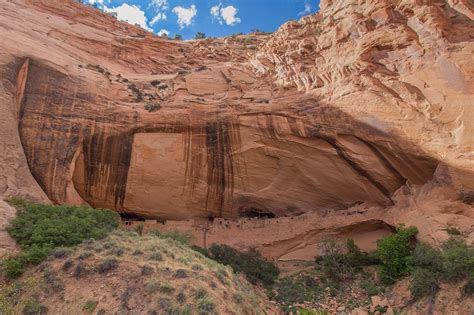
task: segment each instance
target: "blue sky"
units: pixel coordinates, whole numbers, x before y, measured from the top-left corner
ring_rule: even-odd
[[[218,37],[227,36],[238,32],[247,33],[254,29],[258,29],[271,32],[276,30],[280,25],[289,20],[298,19],[302,16],[310,14],[319,10],[319,0],[82,0],[97,6],[105,11],[115,12],[120,20],[125,20],[133,24],[138,24],[147,29],[156,33],[166,33],[172,37],[176,34],[180,34],[186,39],[192,38],[197,31],[204,32],[207,36]]]

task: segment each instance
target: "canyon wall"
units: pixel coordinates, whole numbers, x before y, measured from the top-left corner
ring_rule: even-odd
[[[11,0],[2,2],[0,8],[0,101],[2,120],[0,193],[5,196],[18,194],[59,203],[90,204],[149,219],[182,220],[197,218],[281,217],[308,214],[320,216],[328,212],[362,207],[382,209],[383,219],[393,224],[408,217],[411,211],[422,212],[407,201],[428,187],[441,187],[456,223],[464,216],[473,221],[471,202],[474,192],[474,7],[470,1],[387,1],[321,1],[321,12],[283,25],[273,34],[254,34],[193,41],[166,40],[119,21],[100,11],[68,0],[54,1]]]

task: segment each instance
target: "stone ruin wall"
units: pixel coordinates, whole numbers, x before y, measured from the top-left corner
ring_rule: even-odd
[[[235,247],[241,250],[245,250],[251,247],[256,247],[265,257],[282,261],[291,260],[310,260],[320,254],[322,242],[327,238],[333,238],[342,241],[352,238],[361,249],[368,251],[374,250],[376,246],[376,239],[391,233],[392,227],[380,220],[381,210],[375,209],[364,210],[356,209],[328,213],[324,215],[310,214],[295,217],[265,218],[244,218],[236,220],[228,220],[221,218],[215,218],[212,222],[204,219],[192,219],[184,221],[132,220],[123,220],[122,223],[125,228],[134,230],[140,222],[144,224],[144,234],[157,230],[161,232],[178,231],[184,233],[191,233],[193,237],[192,244],[201,247],[207,248],[213,244],[223,244]],[[333,228],[337,226],[341,226],[339,222],[347,222],[343,228]]]

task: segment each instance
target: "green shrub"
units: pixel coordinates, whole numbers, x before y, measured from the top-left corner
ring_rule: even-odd
[[[22,262],[25,266],[29,264],[33,265],[37,265],[43,261],[49,256],[51,252],[51,248],[49,247],[40,247],[36,245],[34,245],[16,255],[18,256],[15,257]]]
[[[79,260],[83,260],[91,257],[92,255],[93,257],[93,253],[89,251],[85,251],[81,253],[78,257]]]
[[[197,299],[201,299],[207,296],[207,291],[203,288],[197,288],[193,289],[193,296]]]
[[[6,202],[10,205],[16,208],[17,210],[25,208],[30,202],[24,198],[19,196],[14,196],[4,199],[5,203]]]
[[[184,304],[186,301],[186,294],[183,292],[181,292],[177,294],[176,299],[180,304]]]
[[[153,274],[155,271],[153,267],[147,265],[143,265],[145,266],[142,266],[141,271],[141,275],[143,275],[147,276]]]
[[[222,284],[226,284],[228,283],[227,279],[229,275],[225,269],[219,269],[215,272],[214,273],[215,275]]]
[[[3,265],[5,274],[9,277],[19,277],[27,265],[36,265],[42,262],[52,253],[55,258],[67,257],[68,250],[61,247],[69,247],[80,244],[83,240],[103,238],[109,232],[119,226],[119,214],[110,210],[94,209],[87,207],[80,207],[63,205],[59,206],[33,203],[17,198],[10,198],[8,202],[18,208],[17,215],[11,222],[7,229],[8,233],[16,240],[23,250],[13,258],[5,261]]]
[[[321,244],[321,256],[316,258],[316,262],[326,277],[335,282],[338,282],[352,278],[354,273],[362,270],[362,267],[379,263],[378,259],[371,255],[365,252],[362,252],[352,239],[347,239],[345,246],[341,243],[331,238],[327,238]]]
[[[72,260],[69,259],[65,261],[62,267],[62,270],[66,271],[70,269],[71,268],[73,264]]]
[[[278,276],[279,270],[275,264],[264,260],[259,252],[253,249],[246,252],[241,252],[227,245],[212,245],[209,249],[209,256],[213,259],[223,264],[231,266],[236,272],[242,272],[250,282],[254,284],[259,283],[266,285],[271,285]]]
[[[408,273],[407,259],[413,251],[415,238],[418,231],[416,227],[405,227],[402,225],[397,229],[397,233],[388,236],[378,241],[378,247],[376,253],[376,257],[380,260],[381,264],[380,268],[381,274],[381,278],[384,283],[391,284],[398,278]]]
[[[64,290],[65,286],[63,282],[59,279],[57,278],[55,273],[54,272],[50,267],[46,267],[43,271],[44,280],[48,287],[50,289],[54,292],[60,292]]]
[[[470,297],[474,296],[474,277],[470,277],[472,278],[469,278],[467,282],[466,282],[462,288],[462,292],[464,296],[468,296]]]
[[[11,279],[20,276],[28,265],[36,265],[43,261],[50,255],[51,249],[49,248],[41,248],[37,246],[33,246],[28,249],[24,250],[15,256],[15,257],[4,260],[2,264],[3,270],[6,276]]]
[[[214,311],[215,307],[216,307],[214,302],[209,298],[207,297],[201,298],[203,299],[198,300],[197,307],[198,310],[200,315],[208,314]]]
[[[22,247],[27,248],[34,245],[41,247],[51,247],[51,248],[63,246],[69,247],[79,244],[84,240],[89,238],[98,239],[102,238],[110,231],[118,227],[119,221],[119,215],[111,210],[95,209],[87,207],[81,207],[62,205],[49,205],[43,204],[27,203],[26,205],[18,209],[16,218],[12,220],[10,225],[7,229],[9,233]]]
[[[74,269],[73,274],[73,276],[77,279],[79,279],[84,273],[86,269],[84,263],[80,261],[79,261]]]
[[[438,288],[438,284],[441,280],[454,281],[459,281],[467,278],[474,277],[474,246],[468,246],[463,240],[451,238],[441,246],[441,251],[433,248],[427,244],[419,243],[416,247],[412,254],[407,260],[412,278],[410,290],[412,294],[412,298],[416,300],[427,295],[434,295]],[[466,289],[469,293],[469,280]]]
[[[174,278],[183,279],[188,278],[188,272],[184,269],[177,269],[174,274],[173,276]]]
[[[384,287],[377,286],[371,281],[364,281],[361,285],[361,286],[369,297],[371,296],[378,295],[385,292],[385,291]]]
[[[352,239],[348,239],[346,243],[346,247],[347,251],[344,258],[345,262],[349,265],[355,268],[372,265],[378,264],[381,262],[377,258],[370,254],[366,252],[362,252]]]
[[[434,295],[438,289],[437,277],[436,273],[428,269],[420,268],[415,268],[412,273],[412,279],[410,289],[412,298],[416,300],[422,297],[429,295]]]
[[[158,283],[154,281],[151,282],[145,285],[145,290],[148,294],[152,294],[157,293],[160,287]]]
[[[91,300],[87,301],[83,308],[84,311],[91,313],[95,310],[99,302],[95,300]]]
[[[429,295],[433,296],[437,292],[440,272],[442,271],[443,259],[442,253],[429,245],[424,243],[418,243],[415,248],[411,256],[407,257],[407,263],[411,277],[410,289],[412,298],[413,300],[417,300],[425,296]]]
[[[234,293],[233,295],[233,299],[235,303],[240,304],[244,301],[244,296],[240,293]]]
[[[112,258],[107,258],[97,266],[96,271],[100,273],[106,273],[117,268],[118,266],[118,262],[116,259]]]
[[[448,281],[458,281],[474,275],[474,246],[469,246],[462,240],[451,238],[443,244],[442,248],[444,257],[443,261],[442,274],[443,278]]]
[[[71,253],[72,252],[71,249],[62,247],[60,247],[53,249],[52,254],[52,256],[55,258],[63,258],[68,257]]]
[[[205,39],[206,37],[205,33],[201,32],[197,32],[194,37],[194,39]]]
[[[138,249],[137,249],[133,251],[132,254],[134,256],[139,256],[144,254],[144,252],[142,250]]]
[[[42,305],[35,299],[31,300],[29,300],[25,305],[23,309],[23,315],[43,315],[48,313],[48,309],[46,306]]]
[[[3,268],[5,275],[9,278],[15,278],[20,276],[24,271],[25,267],[18,259],[12,258],[4,261],[3,262]]]
[[[117,247],[112,249],[107,252],[107,255],[121,256],[125,253],[125,249],[121,247]]]
[[[155,252],[151,254],[149,258],[150,260],[157,261],[162,261],[163,259],[161,253],[157,252]]]
[[[115,248],[116,248],[117,245],[116,242],[107,242],[103,244],[102,248],[108,250]]]
[[[323,288],[310,276],[303,273],[298,273],[298,274],[282,278],[277,280],[272,287],[272,290],[270,294],[271,298],[285,306],[312,300],[316,298],[319,294],[323,292]]]
[[[159,287],[160,292],[168,294],[173,292],[174,291],[174,287],[171,284],[167,283],[163,283],[162,285],[161,283],[160,289]]]
[[[192,245],[191,248],[206,257],[209,257],[209,251],[207,249],[194,245]]]
[[[102,244],[96,244],[93,248],[93,250],[97,253],[99,253],[103,251],[104,249]]]
[[[202,265],[197,264],[193,264],[195,265],[191,265],[193,266],[191,267],[193,271],[202,271],[204,269]]]
[[[442,253],[429,245],[424,243],[418,243],[415,248],[411,256],[408,257],[407,260],[408,265],[414,268],[418,267],[430,270],[436,273],[442,271]]]
[[[332,238],[325,238],[321,244],[321,255],[315,259],[317,264],[318,264],[325,276],[335,282],[338,282],[350,276],[352,272],[350,266],[346,264],[344,257],[344,249],[343,245]]]
[[[463,234],[455,227],[450,226],[445,229],[448,234],[454,236],[458,236]]]

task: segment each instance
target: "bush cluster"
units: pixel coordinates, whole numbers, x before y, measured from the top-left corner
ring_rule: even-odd
[[[365,252],[362,252],[352,239],[348,239],[344,247],[342,244],[338,243],[333,239],[325,239],[322,244],[322,255],[316,258],[316,262],[320,267],[325,276],[329,279],[336,282],[351,279],[355,272],[361,271],[363,266],[373,265],[379,263],[379,260],[375,257]]]
[[[197,32],[194,37],[193,39],[204,39],[206,38],[206,34],[202,32]]]
[[[319,296],[323,291],[323,287],[319,285],[318,281],[315,280],[313,276],[303,273],[298,273],[298,274],[282,278],[277,281],[269,292],[269,297],[284,306],[285,311],[289,311],[288,307],[296,303],[300,304],[306,301],[310,301]]]
[[[279,275],[279,268],[272,262],[266,261],[257,250],[253,249],[246,252],[242,252],[226,245],[213,245],[206,251],[201,249],[200,252],[212,259],[218,262],[232,267],[234,271],[243,273],[250,282],[254,284],[260,283],[264,285],[271,285]]]
[[[106,273],[115,269],[118,267],[118,262],[116,259],[112,258],[108,258],[104,260],[96,267],[96,271],[99,273]]]
[[[32,203],[15,198],[10,200],[17,209],[17,216],[12,221],[7,229],[8,232],[22,248],[21,252],[14,257],[8,259],[3,262],[3,267],[6,275],[11,278],[21,275],[26,265],[36,265],[43,261],[58,247],[70,247],[79,244],[87,239],[100,239],[104,237],[112,230],[119,226],[119,215],[111,210],[99,209],[93,209],[89,207],[82,207],[63,205],[52,205]],[[63,249],[54,251],[54,255],[66,254]]]
[[[440,250],[435,249],[428,245],[423,243],[417,244],[413,254],[409,257],[408,262],[410,273],[412,277],[411,288],[411,293],[414,300],[429,295],[433,295],[437,292],[440,282],[446,281],[449,282],[458,282],[467,279],[466,284],[462,287],[463,294],[472,296],[474,279],[474,246],[468,246],[463,239],[451,238],[442,245]]]
[[[464,240],[457,235],[444,243],[439,250],[423,243],[416,243],[417,227],[406,227],[402,225],[398,228],[397,232],[379,240],[377,249],[373,255],[362,252],[352,240],[348,240],[345,248],[333,240],[327,240],[323,242],[322,247],[323,254],[315,260],[324,275],[336,285],[341,281],[351,279],[354,273],[361,270],[361,266],[378,265],[382,283],[391,284],[403,276],[411,276],[411,293],[414,300],[429,295],[434,295],[438,289],[440,281],[460,281],[468,279],[462,290],[464,295],[472,295],[474,291],[474,246],[467,245]],[[364,288],[369,295],[380,289],[366,284]],[[305,292],[300,287],[297,292]]]
[[[295,306],[303,303],[306,301],[316,301],[327,293],[336,296],[340,290],[344,290],[344,285],[346,281],[352,281],[356,273],[362,271],[362,267],[379,263],[379,260],[372,255],[361,251],[354,241],[350,239],[345,243],[339,242],[331,238],[325,238],[321,244],[321,255],[316,258],[316,273],[304,271],[279,279],[275,283],[269,291],[270,298],[278,302],[283,306],[283,310],[287,313],[299,314],[300,310]],[[374,295],[380,293],[383,289],[376,286],[371,283],[366,282],[362,286],[366,291],[368,295]]]
[[[387,284],[391,284],[395,282],[396,279],[407,274],[408,272],[408,268],[407,261],[415,246],[416,238],[418,231],[416,227],[406,227],[402,225],[397,229],[397,233],[390,235],[379,240],[377,244],[378,246],[375,256],[380,260],[380,275],[383,282]]]

